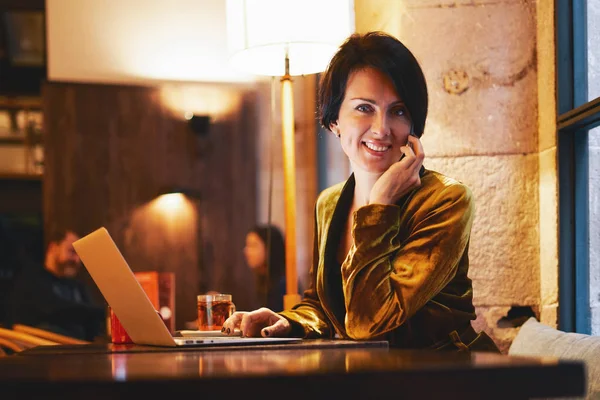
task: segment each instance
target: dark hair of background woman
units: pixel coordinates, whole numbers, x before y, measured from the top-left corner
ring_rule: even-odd
[[[282,302],[282,297],[285,291],[285,286],[283,283],[283,292],[281,292],[282,282],[285,278],[285,244],[283,235],[277,227],[266,225],[257,225],[251,229],[248,233],[253,232],[257,234],[265,245],[267,261],[268,287],[267,303],[271,304],[275,299],[277,303]],[[270,235],[270,244],[269,242]]]

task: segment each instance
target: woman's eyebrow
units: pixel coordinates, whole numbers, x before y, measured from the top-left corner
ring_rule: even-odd
[[[377,102],[374,100],[366,98],[360,97],[355,97],[350,99],[351,100],[358,100],[362,101],[375,105],[377,105]],[[389,104],[389,106],[393,106],[402,105],[406,104],[401,100],[399,100]]]
[[[355,98],[351,98],[351,100],[359,100],[364,101],[375,105],[378,103],[374,100],[360,97],[353,97]]]

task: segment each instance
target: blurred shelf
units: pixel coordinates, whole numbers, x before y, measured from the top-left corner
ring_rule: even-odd
[[[0,110],[41,110],[41,98],[37,97],[18,97],[0,96]]]
[[[1,172],[0,170],[0,181],[17,181],[21,180],[28,181],[41,181],[44,175],[40,173],[23,173]]]
[[[27,142],[25,137],[10,137],[2,136],[4,137],[0,137],[0,145],[26,145],[24,144],[34,145],[41,144],[42,142],[42,138],[41,136]]]
[[[20,145],[25,144],[25,138],[19,137],[0,137],[0,145]]]

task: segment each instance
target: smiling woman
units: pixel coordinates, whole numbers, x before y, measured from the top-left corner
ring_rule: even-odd
[[[394,37],[378,32],[349,37],[333,58],[323,76],[319,92],[321,124],[339,137],[341,147],[351,163],[353,173],[347,181],[324,190],[317,200],[315,214],[315,244],[311,286],[304,294],[303,300],[291,309],[277,313],[265,308],[250,312],[237,312],[225,322],[224,329],[230,332],[239,327],[245,336],[341,337],[359,340],[386,339],[393,347],[464,351],[499,351],[494,343],[484,332],[476,333],[470,324],[475,318],[471,280],[468,276],[468,251],[474,206],[471,190],[460,182],[423,167],[424,152],[420,139],[424,129],[428,105],[427,86],[419,64],[410,51]]]

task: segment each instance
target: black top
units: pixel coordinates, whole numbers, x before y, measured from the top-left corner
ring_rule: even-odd
[[[346,312],[341,271],[341,265],[337,258],[339,252],[339,248],[342,244],[346,226],[353,199],[353,196],[346,196],[339,200],[331,222],[330,231],[334,244],[329,247],[325,254],[327,261],[325,264],[326,268],[326,283],[328,291],[328,299],[331,304],[332,310],[340,325],[344,326]],[[354,180],[350,180],[348,189],[353,192],[354,188]]]
[[[38,265],[27,265],[15,278],[13,287],[7,299],[7,317],[10,324],[22,324],[85,340],[92,340],[105,331],[105,314],[104,307],[93,303],[86,287],[79,280],[68,278],[59,278]]]

